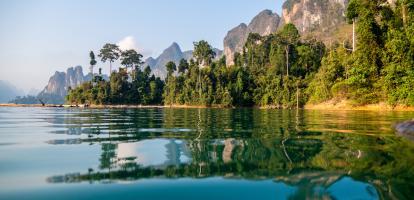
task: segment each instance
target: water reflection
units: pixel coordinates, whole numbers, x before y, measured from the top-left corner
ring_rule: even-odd
[[[145,179],[170,179],[187,178],[202,179],[212,177],[222,177],[226,179],[270,180],[296,189],[291,199],[321,198],[326,199],[335,199],[355,193],[358,198],[367,199],[390,198],[409,199],[414,188],[414,148],[412,143],[394,136],[391,130],[391,123],[403,115],[399,113],[344,112],[325,112],[272,110],[268,111],[249,109],[230,110],[216,109],[138,109],[134,110],[86,110],[66,111],[67,114],[46,118],[48,122],[62,129],[53,131],[54,134],[66,134],[80,137],[48,141],[49,144],[59,145],[64,144],[82,144],[101,145],[101,153],[98,157],[100,164],[98,168],[91,168],[84,171],[52,176],[46,180],[50,183],[77,183],[81,182],[100,183],[134,181]]]

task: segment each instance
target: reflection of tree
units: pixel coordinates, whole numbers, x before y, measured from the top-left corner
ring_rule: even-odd
[[[163,169],[153,166],[144,168],[135,163],[134,158],[131,158],[130,162],[125,162],[116,158],[116,145],[108,143],[102,144],[102,149],[100,169],[114,169],[107,175],[102,175],[106,172],[98,172],[94,174],[79,175],[79,180],[95,179],[97,174],[99,174],[98,178],[110,176],[116,180],[145,178],[142,171],[157,171],[156,176],[177,177],[194,177],[227,176],[231,174],[235,177],[258,178],[267,178],[274,177],[278,175],[285,174],[289,163],[282,152],[283,150],[280,144],[280,140],[271,139],[270,140],[262,140],[251,139],[247,140],[236,140],[232,141],[233,149],[230,156],[233,159],[223,160],[230,155],[225,155],[226,141],[210,140],[189,141],[188,144],[192,158],[192,162],[188,163],[179,163],[180,146],[172,140],[167,146],[167,156],[169,160],[169,167]],[[302,156],[310,159],[320,151],[320,141],[315,140],[311,143],[296,140],[286,144],[289,150],[295,150],[300,149],[301,153],[297,155],[293,154],[295,158],[291,167],[298,170],[301,170],[311,163],[309,160],[298,159]],[[129,173],[131,168],[133,173]]]
[[[350,112],[320,113],[316,111],[304,111],[237,109],[138,109],[136,110],[115,110],[88,112],[81,112],[64,120],[69,131],[74,127],[81,130],[80,134],[90,134],[89,138],[77,139],[76,142],[95,143],[102,145],[102,151],[100,159],[100,168],[91,170],[90,173],[50,177],[49,182],[67,182],[117,180],[135,180],[143,178],[161,177],[166,178],[189,177],[199,178],[215,176],[254,179],[275,179],[300,187],[307,197],[312,196],[312,181],[326,180],[326,183],[318,182],[325,187],[345,174],[357,180],[375,185],[381,197],[402,199],[410,197],[414,178],[414,145],[390,135],[389,124],[377,121],[383,119],[389,121],[386,116],[369,113],[357,114]],[[166,167],[152,166],[142,167],[135,158],[116,158],[117,144],[138,142],[158,138],[171,140],[166,147],[167,162]],[[184,154],[192,159],[187,163],[182,163],[180,156]],[[54,145],[71,143],[71,141],[55,141]],[[376,120],[372,123],[367,123],[367,119]],[[185,141],[177,144],[178,140]],[[109,138],[107,133],[111,133]]]
[[[116,157],[116,150],[117,146],[116,144],[108,143],[103,143],[102,146],[102,152],[100,160],[100,169],[109,169],[116,167],[117,162]]]

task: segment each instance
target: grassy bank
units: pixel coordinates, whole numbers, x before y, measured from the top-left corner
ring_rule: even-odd
[[[376,111],[414,111],[414,107],[412,107],[401,105],[392,106],[384,102],[379,103],[375,104],[361,105],[356,105],[354,104],[350,101],[343,100],[341,101],[329,101],[321,103],[315,104],[309,104],[305,105],[304,109],[313,110],[355,110]]]

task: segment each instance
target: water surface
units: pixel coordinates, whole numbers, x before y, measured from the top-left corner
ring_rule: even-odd
[[[414,142],[396,136],[392,128],[393,123],[414,118],[414,112],[323,111],[260,110],[254,109],[67,109],[59,108],[0,108],[0,199],[229,199],[410,199],[414,194]]]

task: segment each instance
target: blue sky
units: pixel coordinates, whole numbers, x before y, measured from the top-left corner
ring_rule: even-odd
[[[247,23],[262,10],[267,9],[280,13],[283,1],[279,0],[141,0],[10,0],[0,0],[0,80],[6,80],[26,91],[32,88],[41,89],[46,85],[49,77],[56,71],[62,71],[71,66],[82,65],[85,73],[88,65],[88,52],[92,50],[97,51],[105,42],[117,43],[121,41],[127,46],[133,46],[146,56],[157,56],[173,42],[177,42],[184,50],[192,49],[192,43],[202,39],[206,40],[215,47],[223,49],[223,39],[228,30],[243,22]],[[106,70],[106,64],[97,63]]]

